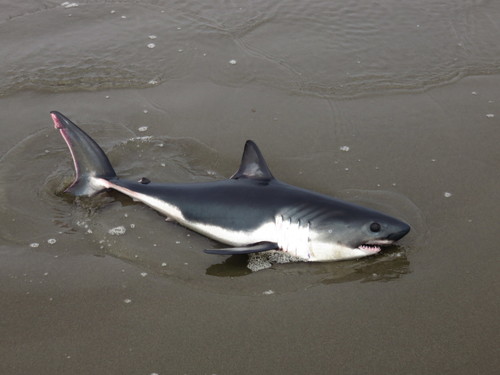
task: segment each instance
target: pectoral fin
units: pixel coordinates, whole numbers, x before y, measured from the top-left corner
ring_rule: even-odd
[[[205,249],[204,252],[208,254],[215,254],[230,255],[243,254],[256,253],[270,250],[274,250],[278,249],[278,244],[271,242],[261,242],[253,244],[246,246],[229,248],[217,249]]]

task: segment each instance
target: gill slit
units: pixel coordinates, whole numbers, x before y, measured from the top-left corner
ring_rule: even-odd
[[[301,220],[300,218],[296,220],[292,220],[292,216],[287,218],[281,214],[275,215],[275,227],[277,235],[277,243],[279,249],[291,254],[291,255],[307,259],[311,258],[310,249],[310,228],[311,224],[309,220],[305,221]]]

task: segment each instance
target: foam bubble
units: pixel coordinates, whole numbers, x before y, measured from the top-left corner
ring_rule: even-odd
[[[79,3],[73,2],[64,2],[60,4],[62,7],[67,8],[78,7],[79,5]]]
[[[258,253],[250,254],[247,266],[251,271],[255,272],[269,268],[274,264],[282,264],[289,263],[302,262],[302,259],[291,255],[282,251],[272,250]]]
[[[126,228],[123,226],[117,226],[119,227],[112,228],[108,230],[108,233],[112,235],[122,235],[126,233]]]

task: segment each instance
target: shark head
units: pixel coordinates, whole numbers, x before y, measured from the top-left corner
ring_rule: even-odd
[[[326,261],[359,258],[375,254],[381,251],[381,247],[390,245],[405,236],[410,230],[410,226],[403,221],[376,211],[345,202],[337,201],[335,210],[311,223],[310,237],[311,241],[309,259],[316,261]]]

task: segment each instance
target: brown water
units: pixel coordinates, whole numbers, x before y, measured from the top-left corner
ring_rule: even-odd
[[[0,374],[263,374],[395,374],[494,374],[500,366],[498,221],[500,210],[499,134],[500,70],[500,3],[484,1],[307,1],[113,2],[3,1],[0,19],[0,106],[2,135],[0,145]],[[104,194],[91,199],[74,199],[60,193],[71,180],[71,163],[66,146],[52,125],[48,111],[60,110],[88,131],[106,150],[119,175],[130,179],[146,176],[155,181],[205,181],[228,177],[236,170],[246,138],[257,141],[275,175],[284,181],[386,211],[411,223],[413,231],[396,246],[376,256],[356,261],[317,264],[287,263],[252,273],[246,257],[209,256],[200,251],[216,243],[165,220],[157,213],[118,194]]]

